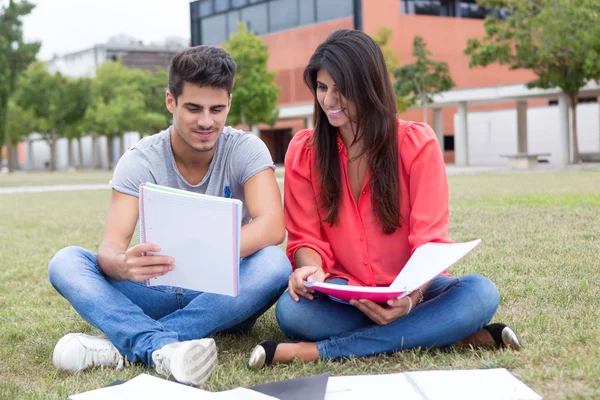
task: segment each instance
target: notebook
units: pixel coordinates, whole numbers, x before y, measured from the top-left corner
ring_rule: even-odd
[[[449,268],[481,243],[481,239],[460,243],[426,243],[415,250],[409,260],[390,286],[384,287],[351,286],[332,284],[325,282],[304,282],[304,285],[318,291],[345,302],[352,300],[367,299],[380,304],[385,304],[389,299],[402,298]]]
[[[238,288],[240,253],[240,237],[242,214],[242,204],[240,200],[200,194],[149,183],[144,183],[139,187],[139,229],[140,243],[154,243],[161,247],[161,251],[157,253],[149,253],[169,256],[174,258],[175,269],[162,276],[156,277],[146,281],[147,286],[165,285],[206,292],[234,296],[238,296]]]
[[[495,369],[418,371],[379,375],[343,376],[329,378],[325,400],[361,400],[371,398],[381,400],[483,400],[542,400],[541,396],[530,388],[504,368]]]
[[[277,398],[248,389],[242,388],[236,388],[231,390],[219,392],[211,392],[203,390],[146,374],[141,374],[126,382],[119,385],[107,387],[86,392],[69,396],[69,400],[126,400],[135,399],[154,400],[177,399],[183,400],[187,399],[194,400],[274,400]]]

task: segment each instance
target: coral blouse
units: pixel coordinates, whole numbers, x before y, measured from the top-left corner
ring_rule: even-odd
[[[354,199],[348,177],[348,155],[342,139],[338,136],[342,185],[338,215],[338,224],[331,226],[325,221],[325,211],[318,208],[319,179],[316,167],[316,148],[312,146],[313,129],[303,130],[296,134],[290,143],[285,160],[284,199],[285,222],[288,231],[287,254],[295,270],[294,255],[299,248],[307,247],[316,251],[322,258],[324,271],[330,274],[329,279],[345,277],[350,285],[375,286],[389,286],[404,266],[416,248],[428,242],[453,242],[446,234],[449,226],[448,187],[444,161],[436,135],[427,124],[398,120],[398,131],[400,192],[400,208],[404,225],[391,234],[384,234],[372,210],[368,170],[357,205]]]

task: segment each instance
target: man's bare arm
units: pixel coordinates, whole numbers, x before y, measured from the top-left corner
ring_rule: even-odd
[[[282,243],[285,238],[285,228],[281,195],[273,169],[267,169],[256,174],[246,181],[244,185],[244,190],[246,205],[250,214],[252,221],[242,228],[241,237],[240,254],[242,258],[252,254],[265,247]]]

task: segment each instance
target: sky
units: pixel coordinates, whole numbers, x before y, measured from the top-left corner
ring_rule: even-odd
[[[24,18],[23,23],[24,36],[26,40],[39,40],[43,43],[37,59],[44,60],[51,59],[54,54],[60,55],[89,48],[95,45],[104,43],[110,38],[124,33],[146,43],[157,42],[162,43],[166,37],[178,37],[190,40],[190,29],[189,0],[29,0],[37,5],[29,16]],[[7,4],[8,0],[0,0],[0,4]]]

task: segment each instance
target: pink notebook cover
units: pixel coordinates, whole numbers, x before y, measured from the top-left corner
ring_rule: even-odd
[[[395,291],[387,287],[357,287],[333,284],[329,284],[325,282],[304,282],[305,286],[310,287],[315,290],[343,301],[348,302],[351,300],[367,299],[380,304],[386,304],[389,299],[399,298],[404,296],[406,292],[402,291]]]
[[[460,243],[428,243],[421,246],[415,251],[395,280],[389,287],[350,286],[333,284],[324,282],[304,282],[304,285],[318,291],[343,301],[348,302],[353,299],[367,299],[380,304],[386,304],[389,299],[403,297],[449,268],[481,243],[481,238],[470,242]]]

